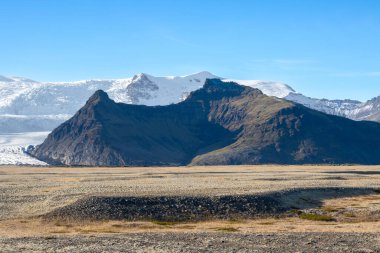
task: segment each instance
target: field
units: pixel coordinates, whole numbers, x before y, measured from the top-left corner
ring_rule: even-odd
[[[380,252],[380,166],[274,166],[169,167],[123,168],[86,168],[28,167],[6,166],[0,167],[0,252],[180,252],[356,252]]]

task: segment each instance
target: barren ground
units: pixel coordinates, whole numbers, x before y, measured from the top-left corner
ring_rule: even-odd
[[[69,168],[7,167],[0,167],[0,252],[7,252],[235,252],[380,252],[380,166],[237,166],[215,167],[105,168]]]

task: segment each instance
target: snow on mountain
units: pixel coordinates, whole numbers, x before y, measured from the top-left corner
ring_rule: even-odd
[[[24,132],[33,131],[50,131],[73,115],[77,110],[83,106],[86,101],[96,90],[101,89],[106,91],[114,101],[133,104],[156,105],[164,105],[181,102],[193,91],[202,87],[207,78],[220,78],[210,73],[205,71],[187,76],[180,76],[158,77],[142,73],[126,79],[94,80],[89,80],[70,82],[56,82],[40,83],[24,78],[5,78],[0,79],[0,120],[0,133]],[[235,80],[238,83],[260,89],[266,94],[272,96],[283,97],[294,90],[284,84],[276,82]]]
[[[361,102],[359,101],[346,99],[344,100],[337,100],[319,99],[307,97],[301,94],[297,93],[288,93],[290,94],[283,98],[303,105],[310,108],[330,114],[345,117],[354,120],[366,120],[380,122],[380,96],[374,98],[365,102]]]
[[[47,131],[51,130],[70,117],[77,111],[96,90],[101,89],[107,92],[111,98],[117,102],[150,105],[165,105],[182,101],[193,91],[203,86],[206,78],[220,78],[210,73],[206,71],[186,76],[157,77],[142,73],[126,79],[92,80],[69,82],[52,82],[42,83],[19,77],[8,77],[0,76],[0,133],[39,131]],[[233,81],[237,83],[259,89],[266,95],[282,98],[299,103],[311,108],[327,113],[357,119],[371,119],[371,116],[380,110],[380,101],[375,99],[364,103],[352,100],[332,100],[311,98],[295,92],[289,85],[283,83],[257,80],[243,80],[223,79],[223,81]]]
[[[59,82],[43,83],[23,81],[15,82],[0,82],[0,114],[29,115],[61,115],[74,114],[96,90],[101,89],[107,92],[111,98],[118,102],[138,104],[155,105],[162,105],[179,102],[185,98],[188,93],[203,86],[206,78],[217,78],[209,72],[201,72],[193,75],[178,77],[156,77],[145,74],[138,74],[131,78],[124,79],[104,80],[90,80],[71,82]]]
[[[369,120],[376,121],[380,122],[380,96],[378,96],[362,104],[353,110],[349,112],[347,116],[356,120]]]
[[[235,82],[241,85],[249,86],[260,90],[265,94],[269,96],[273,96],[281,98],[285,97],[291,93],[296,92],[288,85],[283,83],[267,81],[255,80],[241,80],[227,79],[222,80],[226,82],[230,81]]]
[[[380,121],[380,96],[365,103],[359,101],[346,99],[342,100],[334,100],[311,98],[297,92],[287,84],[277,82],[254,80],[241,80],[225,79],[222,81],[232,81],[244,85],[259,89],[266,95],[282,98],[297,103],[301,104],[309,108],[333,115],[345,117],[355,120],[367,120]]]
[[[301,104],[312,109],[320,111],[329,114],[346,117],[349,117],[352,111],[362,105],[362,102],[354,100],[337,100],[319,99],[307,97],[301,94],[292,92],[283,98]]]
[[[113,85],[108,89],[105,90],[114,101],[135,104],[142,104],[151,106],[158,105],[165,105],[179,102],[183,100],[188,96],[190,92],[202,87],[206,79],[220,78],[208,72],[200,72],[192,75],[176,77],[175,76],[165,77],[157,77],[146,74],[139,74],[123,81],[115,80]]]

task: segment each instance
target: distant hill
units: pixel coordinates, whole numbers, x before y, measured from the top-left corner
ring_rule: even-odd
[[[380,124],[372,122],[357,122],[341,117],[328,115],[285,100],[264,95],[260,90],[230,82],[224,82],[218,79],[208,79],[202,88],[191,93],[184,102],[166,106],[150,106],[115,103],[104,91],[97,91],[73,117],[54,130],[43,143],[30,153],[42,161],[54,164],[100,166],[139,166],[162,165],[215,165],[272,163],[283,164],[355,163],[362,164],[380,164]]]

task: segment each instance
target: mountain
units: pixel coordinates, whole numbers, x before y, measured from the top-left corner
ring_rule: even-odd
[[[193,91],[202,87],[206,79],[220,78],[210,73],[205,71],[190,75],[179,77],[157,77],[146,74],[138,74],[130,78],[124,79],[96,80],[90,80],[71,82],[60,82],[40,83],[24,78],[0,78],[0,95],[3,99],[0,102],[0,114],[15,115],[73,115],[86,101],[91,94],[95,91],[101,89],[107,92],[112,99],[118,102],[133,104],[156,105],[166,105],[182,101]],[[240,81],[249,86],[263,90],[266,95],[276,96],[293,91],[289,86],[280,83],[260,81]]]
[[[101,89],[107,92],[114,101],[132,104],[159,105],[166,105],[182,101],[193,91],[202,87],[207,78],[220,78],[210,73],[203,71],[198,73],[186,76],[181,76],[157,77],[142,73],[126,79],[92,80],[69,82],[49,82],[43,83],[20,77],[8,77],[0,76],[0,127],[0,133],[50,131],[69,118],[84,105],[87,99],[97,90]],[[295,90],[284,84],[274,82],[251,80],[240,80],[239,83],[260,89],[266,94],[272,96],[283,97]]]
[[[103,91],[97,91],[73,117],[54,130],[42,144],[30,151],[32,155],[43,161],[53,164],[97,166],[140,166],[163,165],[215,165],[272,163],[287,164],[351,163],[368,164],[380,164],[380,124],[366,121],[360,122],[319,112],[289,101],[264,95],[260,90],[230,82],[224,82],[218,79],[208,79],[202,88],[191,93],[183,102],[165,106],[151,106],[116,103]]]
[[[205,71],[200,73],[179,77],[157,77],[146,74],[139,74],[125,79],[91,80],[68,82],[39,82],[20,77],[8,77],[0,76],[0,133],[50,131],[69,118],[84,105],[87,99],[97,90],[101,89],[108,93],[111,99],[120,102],[131,104],[158,105],[166,105],[183,101],[191,92],[202,87],[207,78],[220,78],[210,73]],[[342,116],[357,120],[379,120],[375,115],[380,112],[380,104],[377,100],[377,105],[373,105],[372,100],[365,103],[351,100],[331,100],[310,98],[298,93],[288,85],[277,82],[250,80],[233,80],[225,79],[226,82],[233,81],[239,84],[259,89],[266,95],[287,99],[326,113]]]
[[[237,83],[241,85],[247,86],[261,90],[263,93],[269,96],[273,96],[281,98],[285,98],[286,97],[290,94],[295,92],[295,90],[288,85],[283,83],[277,82],[268,81],[254,80],[246,80],[226,79],[221,79],[225,82],[233,82]]]
[[[26,78],[0,77],[0,125],[0,133],[6,133],[40,131],[50,131],[69,118],[80,108],[84,105],[86,101],[96,90],[101,89],[106,91],[115,101],[134,104],[163,105],[180,102],[192,91],[201,87],[207,78],[214,78],[215,76],[207,72],[201,72],[192,75],[181,77],[156,77],[145,74],[139,74],[127,79],[97,80],[90,80],[71,82],[58,82],[40,83]]]
[[[356,119],[356,115],[354,112],[356,109],[362,107],[363,103],[359,101],[346,99],[344,100],[335,100],[321,99],[311,98],[298,93],[291,92],[283,98],[303,105],[309,108],[333,115],[345,117],[353,119]]]
[[[346,99],[344,100],[335,100],[319,99],[307,97],[301,94],[291,92],[283,98],[303,105],[309,108],[323,112],[328,114],[340,116],[359,121],[364,120],[380,122],[380,96],[374,98],[363,103],[359,101]]]
[[[350,112],[347,116],[356,120],[367,120],[380,122],[380,96],[378,96],[362,104]]]
[[[202,87],[207,78],[216,78],[213,74],[206,71],[182,77],[157,77],[146,74],[138,74],[130,78],[102,80],[90,80],[70,82],[39,82],[26,78],[0,76],[0,140],[3,136],[7,141],[3,143],[0,141],[0,164],[15,164],[21,161],[40,166],[39,160],[31,160],[23,151],[27,146],[41,143],[44,138],[40,142],[30,141],[22,136],[37,135],[46,137],[49,132],[71,117],[84,105],[86,101],[97,89],[104,89],[115,101],[132,104],[165,105],[182,101],[193,91]],[[254,87],[269,87],[271,82],[261,82],[253,81]],[[12,146],[7,143],[18,143]]]
[[[70,82],[38,82],[24,77],[10,77],[0,76],[0,139],[3,135],[12,143],[18,143],[18,146],[4,146],[0,141],[0,156],[5,158],[0,160],[0,165],[4,161],[19,162],[10,157],[16,152],[19,156],[25,156],[22,160],[31,161],[22,151],[28,146],[39,143],[26,142],[30,138],[23,138],[24,135],[35,134],[47,136],[49,132],[71,117],[84,105],[86,101],[96,90],[101,89],[107,92],[111,99],[120,102],[131,104],[160,105],[167,105],[183,101],[191,92],[202,87],[207,78],[219,78],[208,72],[204,71],[191,75],[177,77],[173,76],[165,77],[157,77],[146,74],[138,74],[132,77],[123,79],[89,80]],[[289,86],[283,83],[257,80],[233,80],[221,79],[226,82],[232,81],[261,90],[264,94],[286,99],[329,114],[347,117],[356,120],[368,120],[380,122],[380,98],[376,98],[364,103],[352,100],[331,100],[311,98],[298,93]],[[36,159],[34,164],[40,164]]]

